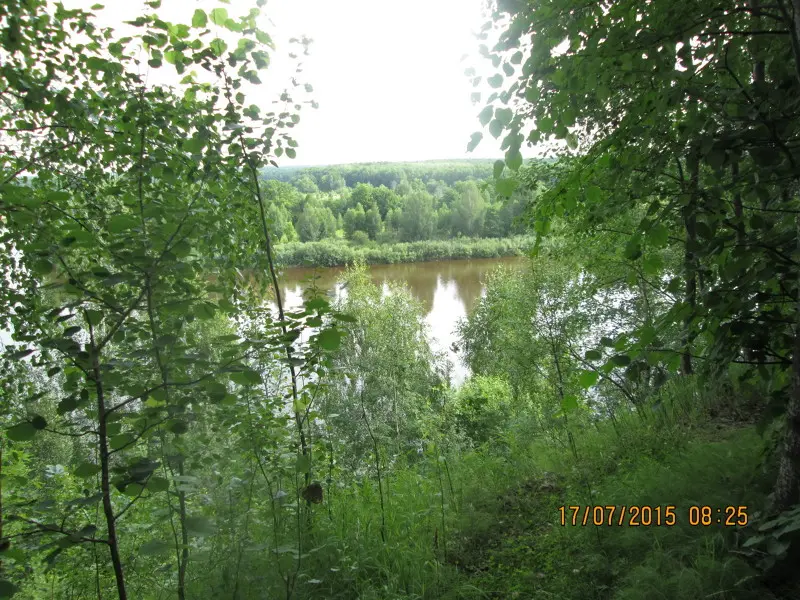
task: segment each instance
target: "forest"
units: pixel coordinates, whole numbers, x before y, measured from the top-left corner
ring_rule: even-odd
[[[505,155],[492,160],[287,167],[300,151],[294,128],[316,103],[301,64],[310,41],[292,37],[293,75],[272,103],[257,104],[275,52],[266,2],[188,9],[181,21],[164,20],[160,0],[148,0],[135,20],[109,26],[102,4],[76,10],[48,0],[6,0],[0,8],[0,571],[0,598],[37,599],[597,599],[787,599],[800,597],[800,115],[800,1],[666,0],[604,2],[488,0],[485,24],[475,43],[483,60],[466,70],[476,89],[475,133],[463,132],[469,152],[490,137]],[[475,306],[458,324],[456,347],[470,371],[460,386],[451,381],[449,358],[429,343],[425,307],[404,283],[375,284],[368,263],[521,254],[523,267],[493,269]],[[331,295],[310,281],[298,306],[289,305],[280,288],[288,266],[347,265],[340,278],[347,294]],[[169,85],[146,73],[170,73]]]
[[[304,265],[346,265],[358,260],[367,263],[410,262],[443,258],[493,257],[519,253],[531,246],[530,237],[517,221],[526,203],[536,190],[520,191],[507,201],[501,201],[489,184],[493,169],[493,161],[433,161],[417,163],[356,164],[302,169],[268,169],[261,174],[266,179],[263,192],[272,199],[266,209],[266,216],[276,243],[276,264],[286,267]],[[447,245],[430,242],[448,240]]]

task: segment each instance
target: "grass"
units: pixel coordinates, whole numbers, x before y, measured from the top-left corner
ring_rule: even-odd
[[[746,505],[751,513],[764,503],[772,475],[760,464],[764,442],[751,425],[721,425],[708,417],[718,403],[708,394],[703,398],[685,382],[665,391],[667,410],[641,418],[632,413],[618,419],[616,428],[608,422],[576,433],[577,458],[532,439],[521,461],[515,452],[512,481],[502,467],[485,463],[472,469],[474,480],[486,483],[488,473],[498,473],[493,491],[476,487],[467,493],[474,499],[459,517],[461,536],[456,563],[476,590],[471,596],[457,590],[447,598],[677,599],[718,598],[774,598],[753,568],[735,552],[742,533],[737,527],[690,525],[688,512],[691,504],[718,507]],[[676,506],[676,525],[672,526],[561,526],[558,506],[585,505]]]
[[[381,244],[372,243],[364,246],[350,244],[344,241],[325,240],[317,242],[298,242],[286,243],[276,246],[276,262],[280,267],[310,266],[332,267],[362,262],[366,264],[389,264],[454,259],[479,258],[492,258],[505,256],[522,255],[533,246],[533,238],[524,236],[508,238],[461,238],[449,240],[428,240],[405,243]]]
[[[293,598],[388,600],[524,599],[603,600],[701,599],[726,600],[797,597],[798,586],[781,593],[739,551],[746,530],[736,527],[691,525],[687,514],[691,505],[747,506],[750,513],[764,505],[775,471],[762,458],[765,443],[749,417],[753,408],[727,388],[698,390],[691,379],[681,378],[665,387],[658,398],[638,412],[619,413],[615,421],[573,427],[576,454],[555,446],[525,422],[517,423],[503,444],[471,450],[445,452],[431,446],[414,464],[389,470],[383,481],[386,527],[382,540],[380,495],[374,476],[328,488],[325,503],[316,513],[312,539],[308,540]],[[675,505],[675,526],[561,526],[559,505]],[[269,555],[254,555],[248,570],[265,574],[275,568]],[[279,588],[264,592],[282,598]]]

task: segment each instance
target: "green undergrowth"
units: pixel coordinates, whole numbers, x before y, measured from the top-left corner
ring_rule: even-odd
[[[715,508],[746,506],[750,516],[764,506],[774,472],[763,451],[767,442],[755,431],[753,401],[724,388],[700,391],[688,379],[667,385],[661,394],[640,411],[619,412],[614,420],[571,426],[575,450],[571,452],[566,431],[546,436],[518,422],[500,442],[469,451],[430,446],[403,466],[385,470],[380,489],[375,478],[367,475],[350,484],[330,484],[324,504],[315,512],[312,538],[304,541],[306,551],[292,597],[371,600],[414,599],[554,598],[563,599],[742,599],[794,597],[775,591],[740,549],[750,528],[689,524],[689,506],[702,504]],[[560,505],[675,506],[674,526],[560,525]],[[248,570],[271,569],[269,555],[254,555]],[[270,597],[284,596],[281,589],[259,589]],[[243,590],[246,597],[261,597],[255,589]],[[381,489],[385,511],[381,517]]]
[[[336,492],[320,525],[329,542],[317,557],[319,569],[326,571],[325,583],[316,583],[316,593],[328,598],[508,598],[619,599],[775,598],[755,568],[736,550],[742,543],[743,529],[715,524],[690,526],[689,506],[746,506],[750,515],[764,505],[772,476],[762,457],[765,443],[751,422],[752,406],[721,388],[700,393],[689,380],[668,386],[657,400],[640,411],[617,415],[617,419],[572,429],[576,452],[518,427],[499,445],[435,459],[436,452],[417,465],[397,471],[385,483],[386,543],[380,537],[380,507],[377,486],[371,482]],[[584,505],[675,506],[675,526],[561,525],[559,506]]]
[[[460,542],[450,560],[476,588],[471,595],[459,589],[447,598],[617,598],[622,599],[775,598],[757,572],[737,551],[742,541],[742,528],[717,524],[716,508],[746,506],[750,516],[764,505],[771,479],[762,461],[764,442],[752,425],[730,417],[748,414],[717,389],[703,395],[684,384],[665,391],[656,410],[651,406],[641,414],[633,413],[575,433],[576,454],[532,439],[528,446],[509,454],[506,466],[479,460],[474,469],[476,481],[487,483],[487,473],[499,474],[494,489],[485,485],[469,491],[473,499],[460,514]],[[582,524],[573,525],[567,508],[567,524],[562,527],[559,506],[581,506],[675,506],[675,525],[645,526]],[[689,524],[689,506],[706,505],[714,508],[711,526]]]

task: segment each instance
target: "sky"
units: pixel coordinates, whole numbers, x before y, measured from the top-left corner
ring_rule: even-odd
[[[294,35],[305,34],[314,40],[303,74],[313,86],[319,108],[303,115],[297,131],[299,164],[319,164],[370,161],[392,161],[474,157],[493,158],[500,155],[499,147],[490,136],[469,156],[466,147],[472,133],[481,127],[476,117],[482,106],[472,104],[470,97],[475,89],[463,71],[474,62],[479,43],[473,34],[482,25],[481,0],[272,0],[267,6],[278,42]],[[461,62],[465,54],[473,56],[472,61]]]
[[[269,32],[277,45],[266,80],[270,85],[258,86],[248,93],[249,101],[267,109],[289,80],[293,70],[288,38],[306,36],[314,40],[308,57],[304,57],[303,83],[310,83],[319,108],[304,107],[294,135],[299,145],[294,162],[284,157],[279,164],[313,165],[364,162],[501,157],[499,143],[487,134],[473,154],[465,151],[472,133],[481,129],[477,116],[483,106],[471,103],[471,92],[487,90],[474,87],[464,72],[468,66],[483,67],[486,63],[477,53],[479,42],[474,35],[483,23],[483,0],[269,0],[262,10],[261,28]],[[189,22],[196,7],[208,10],[223,5],[233,17],[255,6],[255,0],[164,0],[157,14],[171,22]],[[118,28],[123,21],[134,18],[143,8],[143,0],[105,0],[105,9],[97,12],[99,22]],[[87,8],[99,0],[64,0],[67,6]],[[151,83],[162,82],[167,69],[147,75]]]

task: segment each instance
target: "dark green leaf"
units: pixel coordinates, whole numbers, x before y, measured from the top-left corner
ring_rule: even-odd
[[[37,430],[30,422],[24,422],[13,426],[6,430],[7,437],[12,440],[17,441],[27,441],[32,439],[36,434]]]
[[[318,336],[318,341],[321,347],[326,350],[333,351],[339,348],[342,336],[341,332],[335,329],[327,329],[320,332]]]
[[[100,472],[101,468],[100,466],[92,463],[87,462],[83,462],[73,471],[73,475],[81,478],[90,477]]]
[[[144,556],[153,556],[170,552],[173,548],[168,544],[160,540],[154,539],[142,544],[139,549],[139,553]]]
[[[198,537],[203,537],[212,535],[216,532],[216,528],[210,520],[202,516],[190,516],[186,518],[186,530],[192,535]]]

